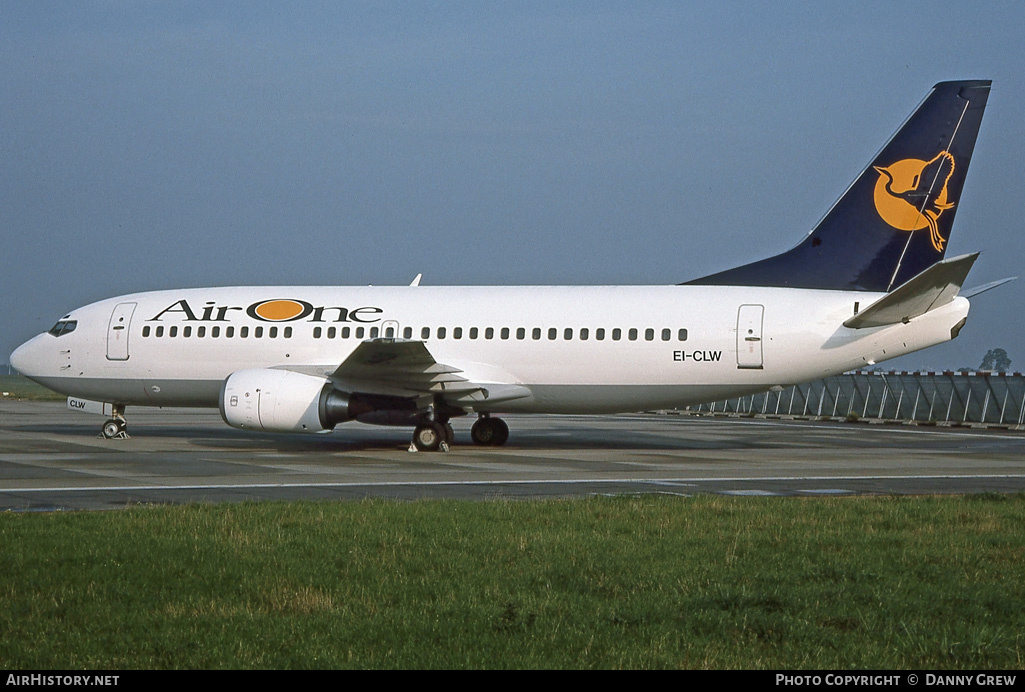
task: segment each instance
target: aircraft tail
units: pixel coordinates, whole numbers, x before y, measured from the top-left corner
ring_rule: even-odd
[[[685,285],[749,285],[888,292],[943,259],[990,90],[991,80],[940,82],[802,242],[783,254],[691,281]]]

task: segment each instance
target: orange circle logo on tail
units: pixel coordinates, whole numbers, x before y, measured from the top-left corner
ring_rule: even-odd
[[[905,159],[886,167],[874,167],[880,175],[874,189],[874,201],[877,212],[887,224],[899,230],[910,232],[930,228],[930,241],[936,250],[942,252],[946,240],[939,232],[937,221],[944,211],[953,207],[954,203],[948,203],[947,184],[955,168],[954,158],[948,151],[942,151],[931,160]]]

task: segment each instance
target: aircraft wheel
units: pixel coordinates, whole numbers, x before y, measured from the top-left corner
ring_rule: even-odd
[[[102,429],[102,434],[104,438],[109,439],[117,438],[123,434],[126,426],[124,421],[114,419],[110,419],[103,424]]]
[[[499,446],[503,445],[507,442],[509,435],[509,429],[506,423],[502,419],[487,417],[477,419],[471,429],[471,437],[474,443],[483,446]]]
[[[495,427],[494,438],[492,444],[495,446],[501,446],[505,445],[509,437],[509,429],[504,420],[495,418],[497,419],[492,419]]]
[[[438,451],[446,438],[446,433],[443,425],[435,422],[426,422],[419,425],[415,428],[413,436],[413,443],[418,451]]]

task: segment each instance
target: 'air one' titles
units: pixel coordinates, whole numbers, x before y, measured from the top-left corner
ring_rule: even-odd
[[[273,299],[253,303],[246,307],[218,305],[212,301],[205,303],[202,308],[194,309],[184,298],[174,303],[147,321],[162,321],[165,315],[178,315],[181,321],[229,322],[229,311],[243,311],[250,317],[260,321],[276,323],[304,320],[311,322],[344,322],[371,323],[380,321],[381,308],[368,306],[351,309],[339,306],[316,306],[306,301],[295,299]]]

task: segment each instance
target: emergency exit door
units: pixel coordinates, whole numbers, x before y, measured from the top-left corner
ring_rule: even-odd
[[[763,369],[762,335],[764,306],[760,305],[743,305],[739,307],[737,323],[737,355],[738,369]]]

